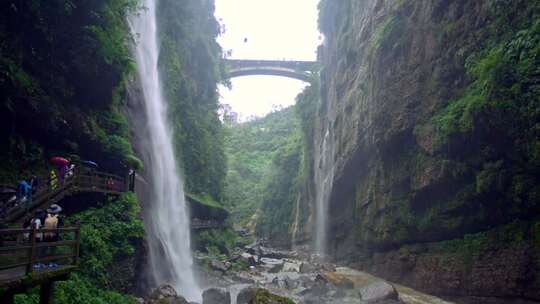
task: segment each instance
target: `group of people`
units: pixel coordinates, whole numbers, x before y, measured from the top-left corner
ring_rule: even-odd
[[[25,229],[35,229],[36,233],[34,235],[36,242],[54,242],[59,241],[59,233],[52,230],[62,227],[64,223],[63,218],[59,213],[63,210],[58,204],[53,204],[44,211],[41,209],[36,210],[33,217],[26,221],[23,225]],[[37,253],[40,255],[54,255],[55,247],[43,247],[41,252]],[[38,269],[47,267],[52,268],[59,266],[55,263],[51,262],[47,265],[40,263],[35,264],[34,268]],[[28,233],[27,237],[30,241],[30,236]]]

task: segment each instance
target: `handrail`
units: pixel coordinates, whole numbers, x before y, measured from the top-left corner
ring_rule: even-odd
[[[0,264],[0,270],[5,270],[17,268],[25,266],[24,276],[34,272],[34,265],[41,262],[65,260],[70,259],[72,261],[61,266],[77,266],[80,248],[80,225],[77,224],[75,227],[68,227],[52,229],[37,229],[34,227],[31,229],[0,229],[0,240],[3,240],[5,236],[16,236],[16,245],[2,246],[0,242],[0,255],[2,258]],[[62,234],[70,233],[74,234],[73,239],[60,240],[56,241],[38,241],[38,236],[48,232],[53,232],[57,234],[58,239],[62,239]],[[59,247],[69,247],[71,251],[57,254],[55,249],[50,250],[47,255],[48,248],[57,248]],[[27,251],[24,255],[12,253],[22,251]],[[9,262],[10,258],[15,259],[15,261]],[[24,241],[20,241],[27,237],[29,238]],[[8,254],[11,250],[11,255]]]
[[[63,180],[57,177],[40,179],[43,181],[47,181],[45,185],[42,184],[31,197],[31,202],[27,203],[19,203],[9,207],[4,212],[4,216],[0,215],[4,222],[11,222],[26,217],[30,216],[28,212],[41,206],[47,203],[51,204],[60,200],[65,196],[75,192],[98,192],[110,194],[117,194],[128,191],[130,186],[127,179],[120,177],[116,175],[91,169],[82,169],[76,168],[67,172]]]

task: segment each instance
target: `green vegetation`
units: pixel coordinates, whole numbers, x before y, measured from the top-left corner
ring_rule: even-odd
[[[138,167],[141,163],[134,155],[128,139],[127,121],[119,111],[123,98],[124,82],[133,70],[134,66],[128,51],[128,43],[131,39],[126,23],[126,15],[137,8],[137,0],[105,0],[77,2],[68,0],[37,1],[4,1],[0,6],[0,106],[1,182],[12,182],[22,176],[45,169],[44,159],[56,154],[68,156],[74,154],[97,161],[102,167],[121,173],[128,167]]]
[[[255,293],[255,297],[253,301],[254,304],[294,304],[294,301],[291,300],[287,298],[270,293],[267,289],[258,288]]]
[[[279,151],[287,144],[297,131],[298,123],[295,117],[295,107],[290,107],[281,111],[272,113],[263,118],[240,124],[228,124],[225,144],[228,163],[228,168],[225,191],[225,206],[232,211],[233,223],[246,224],[261,205],[263,198],[263,189],[274,159],[278,158]]]
[[[223,197],[225,174],[225,158],[223,145],[224,135],[218,116],[218,107],[217,84],[222,79],[221,50],[215,39],[219,32],[219,26],[213,15],[214,10],[213,1],[185,1],[166,0],[158,2],[158,16],[160,32],[160,67],[165,97],[169,104],[169,112],[174,134],[175,151],[185,175],[186,189],[190,193],[211,197],[212,201],[221,202]]]
[[[124,294],[133,290],[137,266],[136,247],[141,246],[144,233],[143,223],[139,216],[140,208],[133,193],[127,193],[114,200],[110,199],[99,208],[93,208],[68,218],[68,224],[77,221],[81,222],[81,247],[80,268],[68,281],[56,283],[55,303],[134,303],[134,299]],[[20,295],[16,297],[16,304],[37,303],[38,296],[34,293],[29,295]]]

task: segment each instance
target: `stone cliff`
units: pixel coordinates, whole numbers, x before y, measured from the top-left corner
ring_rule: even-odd
[[[333,258],[430,292],[450,296],[510,297],[540,300],[540,225],[538,219],[540,203],[540,155],[538,99],[540,76],[540,26],[538,20],[540,7],[536,1],[483,1],[451,0],[409,1],[405,0],[339,1],[323,0],[320,5],[320,27],[325,37],[319,56],[323,66],[321,73],[321,98],[313,131],[311,166],[303,195],[314,205],[322,189],[327,191],[328,252]],[[304,225],[314,225],[314,217],[311,213]],[[308,233],[296,238],[305,240],[310,237]]]

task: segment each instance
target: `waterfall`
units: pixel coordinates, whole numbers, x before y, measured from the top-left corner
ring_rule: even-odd
[[[328,208],[330,196],[332,189],[334,174],[334,168],[333,164],[334,150],[333,139],[330,132],[330,127],[328,127],[325,132],[320,147],[316,147],[315,160],[315,169],[314,173],[315,177],[315,200],[316,205],[315,216],[315,227],[314,231],[315,235],[315,251],[322,256],[327,255],[328,227],[328,220],[329,208]]]
[[[189,218],[184,195],[183,183],[179,175],[172,145],[171,131],[167,122],[167,111],[161,88],[158,69],[158,50],[156,16],[156,0],[142,0],[144,9],[137,15],[127,18],[132,33],[138,40],[133,50],[137,65],[144,101],[147,123],[144,131],[135,131],[144,135],[139,146],[145,162],[145,174],[150,184],[145,207],[145,222],[149,247],[149,273],[153,285],[170,284],[176,289],[179,294],[191,301],[201,301],[200,289],[195,281],[192,265],[193,261],[190,246],[190,233]]]
[[[295,212],[294,221],[292,226],[291,239],[291,243],[293,249],[297,244],[297,236],[299,224],[300,216],[300,209],[301,195],[298,195],[296,200],[295,207]]]

